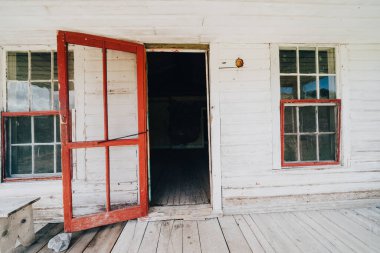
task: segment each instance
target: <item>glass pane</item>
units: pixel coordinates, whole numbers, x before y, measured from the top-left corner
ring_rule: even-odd
[[[334,74],[335,72],[335,52],[334,48],[319,48],[318,51],[319,71],[319,73]]]
[[[7,84],[7,111],[15,112],[20,111],[29,111],[29,84],[28,82],[8,81]]]
[[[135,134],[138,132],[137,101],[137,77],[136,54],[111,50],[107,50],[107,66],[108,88],[108,110],[109,138],[119,138],[123,136]],[[129,138],[136,138],[134,136]]]
[[[35,138],[34,142],[37,143],[50,143],[54,142],[54,116],[37,116],[35,117],[34,118],[34,138]]]
[[[58,173],[62,172],[61,165],[61,145],[56,145],[56,157],[57,155],[56,162],[56,172]]]
[[[30,146],[12,146],[11,149],[11,174],[31,174],[32,172],[32,147]]]
[[[334,132],[336,131],[335,122],[335,107],[331,106],[319,106],[318,109],[318,118],[319,128],[319,132]]]
[[[280,58],[280,73],[297,73],[296,58],[296,50],[280,50],[279,54]]]
[[[301,76],[300,79],[300,83],[301,99],[308,99],[317,98],[316,85],[316,77],[314,76]]]
[[[285,133],[296,133],[297,131],[297,119],[296,115],[297,111],[296,112],[296,107],[290,106],[284,108],[284,129]]]
[[[34,80],[50,80],[51,78],[51,53],[49,52],[39,52],[35,53],[31,53],[31,79]]]
[[[31,111],[36,111],[51,110],[51,83],[49,82],[43,82],[39,83],[33,83],[31,84],[32,98],[32,106]]]
[[[14,144],[18,144],[31,143],[31,118],[29,117],[16,117],[12,118],[9,118],[10,124],[10,129],[11,143]]]
[[[73,51],[69,51],[68,54],[68,68],[69,80],[73,80],[74,78],[74,53]],[[57,58],[57,54],[58,53],[54,52],[54,80],[56,80],[58,79],[58,75]]]
[[[295,135],[285,135],[284,138],[284,160],[288,162],[295,161],[297,161],[297,136]]]
[[[75,107],[75,96],[74,83],[73,81],[69,81],[69,107],[70,109],[74,109]],[[58,82],[54,82],[54,91],[53,95],[54,99],[54,110],[59,110],[59,84]]]
[[[133,205],[139,204],[139,199],[138,197],[139,193],[138,189],[139,189],[138,179],[139,171],[138,146],[115,146],[109,148],[110,156],[110,186],[111,208],[113,210]]]
[[[333,76],[320,76],[320,98],[331,99],[335,99],[336,97],[336,86],[335,77]]]
[[[58,82],[54,82],[54,89],[53,93],[54,105],[54,110],[59,110],[59,88],[58,84],[59,86]]]
[[[331,161],[336,159],[336,153],[335,155],[336,149],[336,142],[335,134],[321,134],[323,135],[319,135],[319,160],[324,161],[329,160]]]
[[[60,142],[60,116],[56,116],[56,142]]]
[[[300,49],[299,52],[299,63],[300,73],[316,73],[316,53],[314,48],[309,48],[311,49]]]
[[[295,76],[282,76],[280,77],[281,93],[281,99],[297,99],[297,77]]]
[[[34,147],[34,173],[54,173],[54,145],[37,145],[35,146]]]
[[[24,52],[9,52],[7,58],[7,79],[10,80],[28,80],[28,53]]]
[[[316,153],[316,136],[314,135],[301,135],[300,138],[300,160],[303,161],[313,161],[317,160]]]
[[[300,127],[299,125],[300,131],[301,133],[316,132],[316,107],[314,106],[307,106],[303,107],[299,107],[299,121]]]

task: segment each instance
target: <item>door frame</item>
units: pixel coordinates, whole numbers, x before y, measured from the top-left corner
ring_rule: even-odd
[[[208,145],[209,167],[208,165],[209,175],[210,199],[210,203],[214,213],[221,213],[221,188],[215,187],[215,186],[221,184],[217,182],[215,175],[219,173],[212,173],[218,171],[219,171],[218,162],[213,161],[213,155],[214,151],[216,145],[212,145],[212,140],[216,137],[212,130],[212,122],[214,118],[213,111],[212,109],[214,109],[211,102],[212,97],[210,83],[210,60],[209,62],[210,54],[210,48],[209,44],[145,44],[146,52],[149,53],[155,52],[182,53],[202,53],[205,55],[206,79],[206,93],[207,107],[207,111],[208,139]],[[150,176],[150,152],[149,131],[148,133],[147,149],[148,155],[148,165],[149,177],[148,181],[149,187],[149,194],[151,189]],[[148,118],[149,110],[148,106],[147,113],[147,122],[149,122]],[[149,98],[147,93],[147,104]],[[148,88],[148,82],[146,86]],[[194,204],[194,209],[196,206]],[[149,130],[149,123],[148,128]]]

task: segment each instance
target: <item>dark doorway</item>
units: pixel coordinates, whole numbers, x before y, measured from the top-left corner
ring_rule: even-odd
[[[206,53],[154,52],[148,52],[147,56],[148,66],[148,106],[150,154],[151,202],[151,206],[167,206],[205,204],[210,203],[208,133],[206,63]]]

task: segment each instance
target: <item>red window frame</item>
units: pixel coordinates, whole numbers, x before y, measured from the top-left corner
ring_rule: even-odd
[[[340,137],[341,130],[340,132],[341,122],[341,99],[304,99],[300,100],[296,99],[291,99],[287,100],[285,99],[280,101],[280,113],[281,135],[281,164],[282,168],[301,167],[311,166],[340,165],[340,142],[341,136]],[[284,159],[284,122],[285,124],[284,117],[285,104],[310,104],[312,107],[314,103],[316,105],[323,104],[332,104],[332,103],[336,105],[337,109],[337,113],[336,136],[336,159],[333,161],[317,161],[319,162],[313,161],[309,162],[305,161],[297,162],[286,162]]]
[[[1,153],[2,151],[1,161],[2,169],[1,182],[9,182],[30,181],[53,180],[60,180],[62,176],[58,175],[40,177],[36,176],[30,177],[18,177],[12,178],[6,177],[6,172],[5,174],[6,168],[5,163],[6,157],[6,147],[5,134],[6,136],[5,129],[5,120],[6,118],[15,117],[20,117],[24,116],[28,117],[35,116],[55,116],[59,115],[59,111],[53,110],[51,111],[39,111],[17,112],[2,112],[1,115]]]

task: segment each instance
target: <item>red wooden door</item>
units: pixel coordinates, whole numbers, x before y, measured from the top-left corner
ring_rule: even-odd
[[[61,122],[60,126],[61,134],[62,156],[63,204],[64,208],[64,227],[67,232],[77,231],[145,216],[148,210],[147,161],[146,110],[146,74],[145,69],[146,55],[144,45],[120,40],[73,32],[59,31],[57,37],[58,70],[60,110]],[[99,117],[102,124],[102,134],[101,138],[78,140],[73,140],[73,125],[72,113],[69,107],[70,103],[69,70],[68,62],[69,52],[69,45],[75,45],[75,47],[84,47],[99,51],[98,69],[100,73],[98,80],[100,87],[100,93],[97,102],[101,103],[99,107],[91,108],[102,112]],[[134,72],[128,73],[136,84],[135,93],[136,98],[128,102],[128,97],[117,100],[136,107],[136,128],[133,133],[126,136],[110,136],[109,100],[111,91],[107,86],[111,81],[107,76],[107,71],[109,59],[106,58],[111,54],[125,53],[133,56]],[[74,175],[74,160],[78,158],[73,154],[81,149],[89,153],[95,150],[99,151],[95,157],[102,156],[101,162],[97,162],[95,167],[102,163],[102,169],[97,171],[104,182],[99,182],[97,177],[95,187],[104,186],[104,192],[91,188],[84,199],[78,201],[84,210],[87,205],[91,206],[91,199],[104,198],[103,208],[89,213],[74,215],[73,210],[73,197],[79,190],[73,189]],[[113,176],[110,169],[113,159],[110,155],[111,150],[119,148],[135,148],[136,164],[136,186],[132,189],[136,189],[136,201],[125,205],[112,205],[110,177],[121,177],[129,173],[128,169]],[[122,65],[118,56],[112,59],[114,66]],[[91,159],[87,157],[88,172],[93,166],[88,165]],[[120,163],[128,163],[128,154],[122,159],[126,159]],[[119,108],[119,111],[125,111],[129,108]],[[115,183],[117,188],[124,183]],[[81,169],[78,161],[76,169]],[[82,181],[78,180],[74,182],[86,182],[86,178]],[[91,172],[86,177],[91,179]],[[114,121],[119,119],[117,117],[113,117]],[[126,76],[124,72],[119,76]],[[85,82],[84,86],[91,84]],[[120,121],[124,118],[119,116]]]

